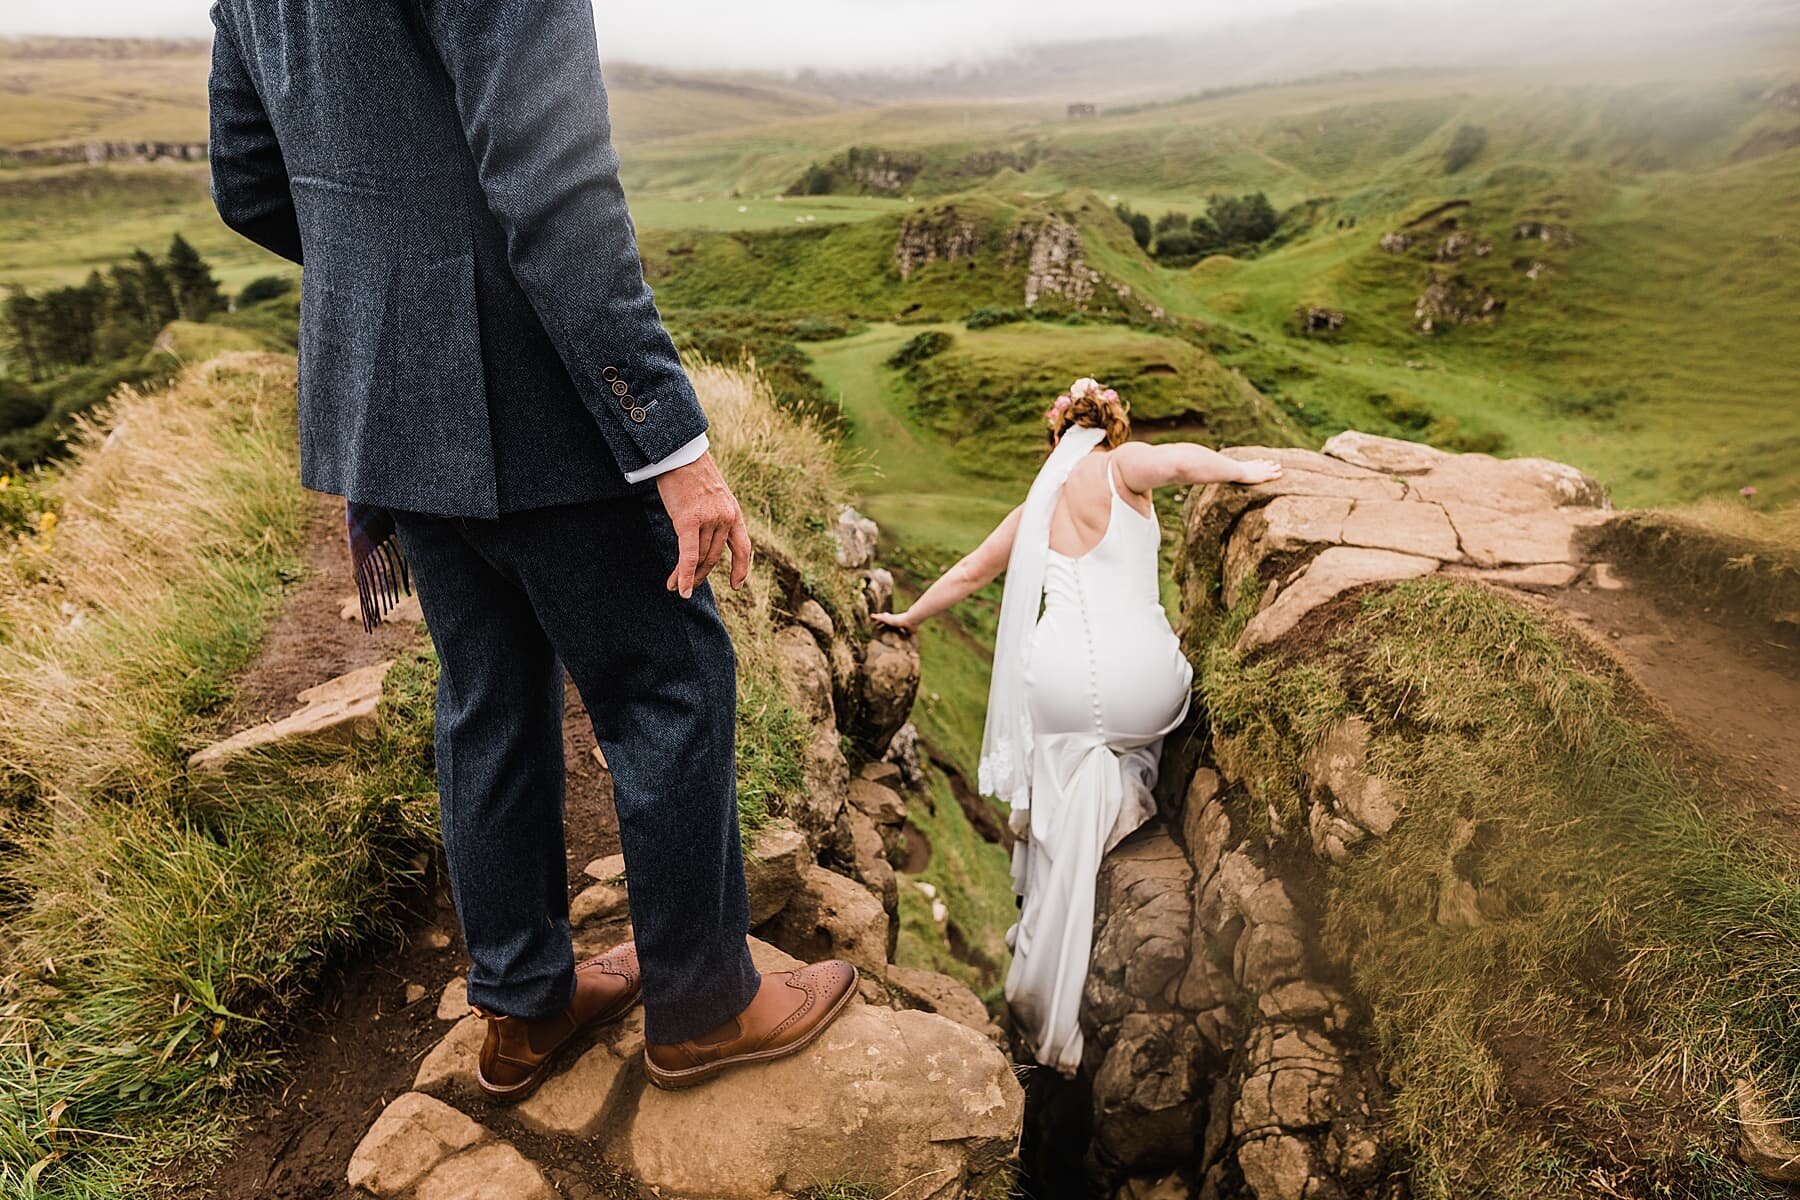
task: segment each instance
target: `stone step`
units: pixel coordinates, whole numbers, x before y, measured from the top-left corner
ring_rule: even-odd
[[[410,593],[402,598],[385,616],[384,623],[398,624],[421,623],[424,619],[420,602],[416,593]],[[343,620],[360,622],[362,618],[359,596],[351,595],[342,601],[340,607],[340,616]]]
[[[286,745],[346,744],[374,733],[385,678],[394,663],[390,660],[353,671],[298,693],[299,708],[288,716],[244,729],[191,755],[188,765],[191,772],[206,774],[221,774],[232,762],[252,753]]]

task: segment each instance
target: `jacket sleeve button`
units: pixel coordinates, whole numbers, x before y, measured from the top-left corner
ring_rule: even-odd
[[[633,422],[641,424],[647,419],[647,409],[640,407],[633,407],[630,411],[630,417]]]
[[[616,396],[623,397],[629,394],[629,386],[622,380],[612,382],[612,390]]]
[[[613,366],[606,366],[601,373],[604,380],[610,383],[619,379],[619,372],[617,368]]]

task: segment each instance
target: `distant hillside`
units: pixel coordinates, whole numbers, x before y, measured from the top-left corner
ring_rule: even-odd
[[[203,141],[207,135],[205,86],[210,60],[210,43],[203,39],[162,40],[32,37],[0,40],[0,91],[10,96],[0,111],[0,149],[115,141]],[[620,62],[606,67],[606,82],[618,141],[625,143],[818,115],[839,109],[838,101],[765,80],[750,82],[717,79]]]

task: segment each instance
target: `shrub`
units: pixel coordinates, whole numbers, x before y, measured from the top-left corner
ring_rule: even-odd
[[[805,196],[826,195],[832,193],[835,181],[833,174],[829,169],[816,163],[811,165],[797,182],[788,191],[788,195]]]
[[[1209,197],[1206,216],[1223,244],[1258,244],[1274,234],[1279,225],[1279,217],[1265,194],[1259,191],[1234,197],[1216,194]]]
[[[1150,218],[1145,214],[1134,211],[1121,202],[1115,209],[1115,213],[1130,230],[1135,241],[1140,249],[1148,250],[1151,245],[1153,230]]]
[[[1030,319],[1032,315],[1029,310],[1014,308],[981,307],[971,312],[964,321],[969,330],[980,330],[1013,323]]]
[[[34,424],[48,414],[48,405],[32,388],[20,380],[0,377],[0,433]]]
[[[928,330],[917,335],[898,348],[886,361],[886,365],[892,368],[900,369],[944,353],[954,344],[953,336],[942,331]]]
[[[237,296],[237,303],[239,307],[252,305],[288,294],[294,288],[294,281],[290,276],[280,275],[266,275],[252,280],[244,286]]]

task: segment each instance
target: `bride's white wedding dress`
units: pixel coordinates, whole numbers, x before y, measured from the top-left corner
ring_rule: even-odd
[[[1079,1067],[1082,1045],[1078,1012],[1089,960],[1097,869],[1104,854],[1155,812],[1151,795],[1162,738],[1186,715],[1192,672],[1159,601],[1159,525],[1120,498],[1109,461],[1110,517],[1102,540],[1074,559],[1048,549],[1045,519],[1042,569],[1043,612],[1031,633],[1021,677],[1028,720],[1028,796],[1022,810],[1015,794],[1013,824],[1021,836],[1013,852],[1013,883],[1023,901],[1020,919],[1007,936],[1014,956],[1004,987],[1014,1017],[1031,1042],[1037,1061],[1067,1073]]]

